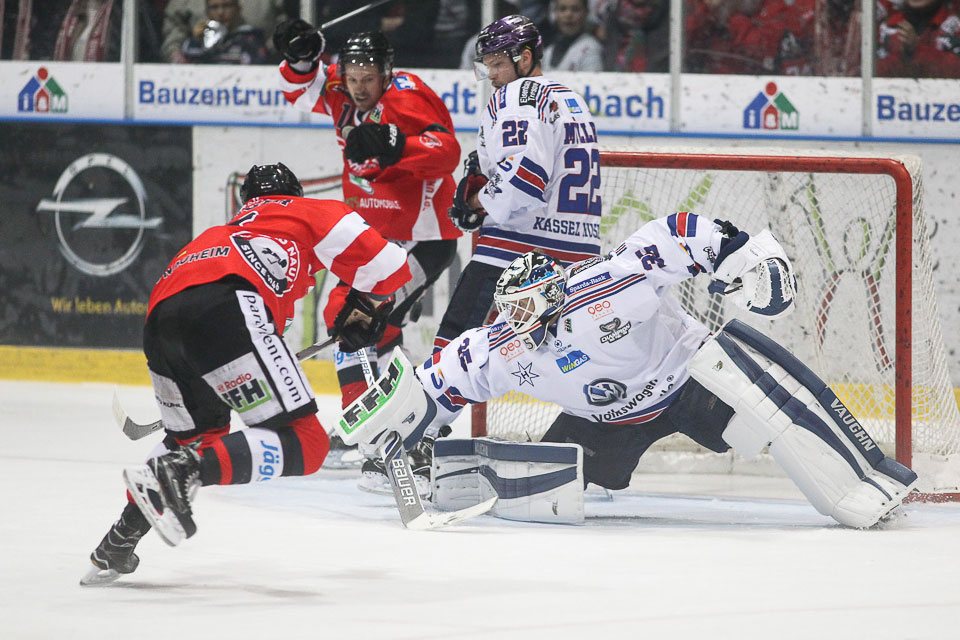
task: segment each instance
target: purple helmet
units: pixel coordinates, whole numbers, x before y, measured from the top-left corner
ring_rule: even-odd
[[[521,52],[525,49],[530,49],[533,55],[534,66],[541,60],[543,52],[543,46],[540,34],[534,23],[524,15],[510,15],[495,21],[487,26],[480,32],[476,45],[476,61],[480,62],[484,56],[492,53],[505,52],[510,55],[514,63],[519,61]]]

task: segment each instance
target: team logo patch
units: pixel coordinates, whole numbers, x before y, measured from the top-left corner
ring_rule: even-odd
[[[574,350],[563,357],[555,360],[563,374],[570,372],[589,361],[590,361],[589,355],[579,350]]]
[[[524,80],[521,85],[519,93],[519,106],[527,106],[536,107],[541,85],[533,80]]]
[[[442,143],[440,139],[436,137],[433,133],[429,132],[425,132],[420,135],[421,142],[426,146],[432,148],[437,148],[442,146]]]
[[[612,343],[621,339],[627,335],[631,329],[632,325],[629,321],[624,324],[618,317],[614,317],[611,321],[600,324],[600,329],[605,333],[600,339],[602,343]]]
[[[521,363],[518,363],[518,367],[516,371],[511,372],[511,374],[519,379],[519,384],[517,385],[522,387],[525,384],[530,384],[531,387],[535,386],[533,380],[540,377],[538,374],[532,372],[532,363],[525,366]]]
[[[408,77],[401,75],[397,75],[393,81],[393,86],[400,90],[414,89],[416,86],[414,81]]]
[[[291,289],[299,273],[301,259],[296,244],[288,240],[274,238],[245,231],[232,234],[231,240],[245,260],[275,295],[282,295]]]
[[[618,381],[607,378],[599,378],[583,386],[584,393],[589,404],[596,406],[604,406],[626,399],[626,385]]]
[[[382,104],[378,103],[374,109],[367,118],[374,123],[380,123],[382,118],[383,112],[383,108]]]
[[[575,98],[568,98],[564,100],[568,109],[571,114],[576,114],[583,113]]]

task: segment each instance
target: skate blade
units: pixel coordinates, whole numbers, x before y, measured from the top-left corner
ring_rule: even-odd
[[[171,509],[158,510],[154,501],[162,503],[161,493],[156,477],[147,465],[125,468],[122,474],[126,485],[137,506],[153,526],[163,541],[170,546],[178,546],[188,535]],[[151,493],[155,496],[152,500]]]
[[[104,570],[92,565],[80,580],[79,584],[82,586],[103,586],[114,582],[122,575],[113,569],[108,569]]]
[[[355,449],[347,449],[331,450],[320,469],[344,469],[359,468],[364,460],[363,456]]]

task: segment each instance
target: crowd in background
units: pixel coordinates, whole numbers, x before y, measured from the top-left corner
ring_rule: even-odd
[[[683,2],[684,73],[858,76],[861,71],[861,1],[875,1],[876,76],[960,78],[960,0],[673,0]],[[496,0],[497,17],[520,12],[535,21],[544,36],[544,71],[668,72],[670,60],[670,0]],[[143,62],[238,64],[271,64],[279,61],[270,38],[276,23],[301,14],[301,0],[139,0],[137,60]],[[0,59],[119,61],[123,0],[1,0]],[[382,30],[395,47],[398,68],[472,68],[474,42],[481,25],[480,0],[398,0],[357,16],[326,31],[329,52],[335,52],[350,32]],[[367,4],[370,0],[315,0],[319,24]]]

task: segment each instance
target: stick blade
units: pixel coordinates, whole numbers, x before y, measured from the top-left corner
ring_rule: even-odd
[[[132,420],[123,408],[119,396],[118,390],[115,387],[113,397],[113,411],[115,420],[121,427],[124,434],[131,440],[138,440],[162,428],[162,421],[158,420],[154,422],[146,424],[138,424]]]
[[[459,510],[449,512],[431,513],[425,512],[404,525],[408,528],[415,530],[431,530],[449,526],[486,513],[494,506],[498,498],[494,497],[476,505]]]

